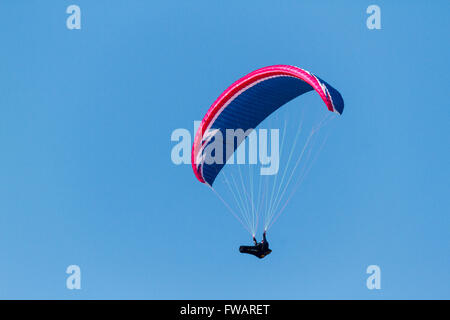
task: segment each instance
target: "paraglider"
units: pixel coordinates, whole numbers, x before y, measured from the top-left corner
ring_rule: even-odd
[[[263,235],[263,239],[262,241],[258,243],[255,237],[256,236],[253,236],[254,246],[240,246],[239,250],[242,254],[243,253],[251,254],[261,259],[263,258],[272,252],[272,251],[273,250],[269,249],[269,244],[266,238],[266,232],[264,232]]]
[[[259,244],[255,242],[255,246],[241,246],[240,252],[252,254],[260,258],[265,256],[271,252],[266,239],[266,232],[283,210],[293,194],[288,192],[288,186],[297,186],[294,173],[309,156],[308,149],[317,131],[322,127],[322,123],[311,131],[299,156],[297,162],[293,162],[293,152],[298,149],[295,144],[290,151],[288,159],[295,166],[286,168],[280,175],[272,179],[274,183],[272,189],[260,181],[259,190],[253,190],[258,187],[253,182],[255,176],[252,172],[249,179],[244,179],[240,168],[239,175],[235,178],[228,179],[224,173],[224,179],[236,204],[235,210],[231,206],[213,186],[219,174],[228,162],[232,161],[235,152],[264,120],[281,107],[295,98],[313,90],[318,94],[329,111],[339,115],[344,111],[344,101],[339,92],[323,80],[309,72],[297,67],[286,65],[275,65],[256,70],[236,81],[223,92],[211,106],[205,115],[196,133],[192,149],[191,158],[192,168],[197,180],[209,186],[230,211],[244,226],[251,234],[254,240],[257,227],[260,220],[260,215],[264,215],[264,228],[263,241]],[[244,135],[236,140],[233,135],[232,140],[224,139],[228,136],[230,129],[234,132],[240,130]],[[240,211],[243,217],[239,218],[237,211]],[[282,200],[287,198],[287,202],[283,205]],[[238,187],[243,189],[238,192]],[[259,195],[260,200],[256,199]],[[266,208],[262,209],[264,204]]]

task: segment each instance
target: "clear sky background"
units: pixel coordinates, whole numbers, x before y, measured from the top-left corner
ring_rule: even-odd
[[[2,0],[0,10],[0,298],[115,299],[385,299],[450,298],[449,107],[449,1],[214,1],[26,1]],[[207,187],[196,180],[190,165],[175,166],[170,159],[172,130],[179,128],[193,129],[193,120],[200,120],[215,98],[231,83],[254,69],[273,64],[294,64],[320,76],[342,92],[346,105],[343,116],[336,120],[332,134],[296,198],[270,231],[271,255],[262,260],[239,254],[238,246],[250,242],[248,234]],[[67,290],[65,269],[73,263],[82,267],[82,290]],[[82,9],[82,30],[66,29],[66,8],[75,3]],[[366,267],[373,264],[381,267],[381,290],[366,289]],[[373,3],[381,7],[381,30],[368,30],[366,8]]]

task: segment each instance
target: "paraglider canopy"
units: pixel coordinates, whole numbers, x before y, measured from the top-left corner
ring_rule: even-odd
[[[221,161],[211,162],[205,161],[204,150],[214,138],[214,134],[208,132],[219,132],[224,133],[226,129],[241,129],[248,133],[257,126],[272,113],[291,100],[307,92],[314,90],[319,94],[329,111],[341,114],[344,108],[344,102],[339,92],[323,80],[307,71],[297,67],[286,65],[276,65],[262,68],[252,72],[235,82],[219,96],[206,113],[195,136],[191,157],[192,167],[195,175],[199,181],[212,186],[217,176],[231,155],[229,152],[223,153]],[[234,146],[234,151],[239,147],[239,143]],[[223,141],[224,149],[227,142]]]

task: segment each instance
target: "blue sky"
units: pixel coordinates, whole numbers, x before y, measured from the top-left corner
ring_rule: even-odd
[[[270,1],[135,1],[5,1],[0,2],[0,298],[15,299],[404,299],[450,299],[449,134],[449,49],[448,40],[450,3],[446,1],[285,1],[281,5]],[[342,93],[347,107],[336,123],[331,136],[296,198],[270,231],[271,255],[262,261],[239,254],[237,248],[250,240],[248,235],[207,187],[197,182],[189,165],[172,164],[170,135],[175,128],[191,128],[194,120],[200,120],[214,99],[231,83],[254,69],[274,64],[293,64],[320,75]],[[68,290],[65,286],[67,265],[79,264],[82,274],[82,290]],[[81,6],[82,30],[67,30],[65,9],[73,3]],[[378,264],[382,271],[381,290],[366,289],[366,266]],[[380,5],[382,30],[368,30],[366,8],[371,4]]]

